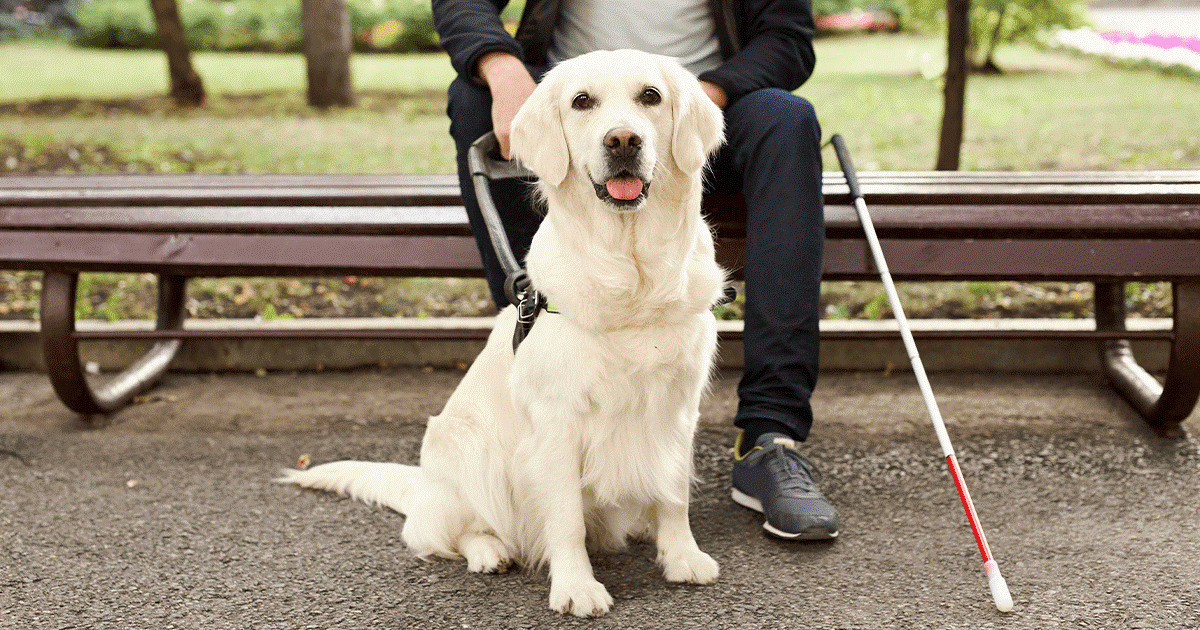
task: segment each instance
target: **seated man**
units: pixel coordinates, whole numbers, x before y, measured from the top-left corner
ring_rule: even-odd
[[[739,408],[734,421],[739,428],[733,468],[733,499],[766,515],[765,530],[785,539],[826,539],[838,535],[838,514],[816,487],[811,466],[795,446],[807,437],[813,421],[810,399],[818,373],[818,311],[824,230],[820,128],[811,103],[792,94],[811,74],[815,60],[812,44],[813,20],[809,1],[725,0],[675,0],[651,3],[634,0],[529,0],[514,38],[505,29],[498,15],[506,0],[433,0],[436,28],[458,74],[449,89],[448,113],[458,152],[458,169],[463,197],[496,303],[505,307],[504,274],[491,245],[475,196],[467,159],[469,145],[486,132],[495,130],[504,158],[508,157],[510,123],[544,71],[558,61],[596,50],[630,48],[676,57],[699,78],[707,94],[725,113],[727,142],[713,162],[706,193],[743,193],[748,207],[745,261],[745,369],[738,388]],[[524,256],[540,218],[523,183],[510,180],[493,185],[493,195],[517,257]]]

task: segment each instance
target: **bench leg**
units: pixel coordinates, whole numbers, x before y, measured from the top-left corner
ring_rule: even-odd
[[[79,352],[79,343],[75,336],[75,307],[79,273],[47,272],[43,276],[41,303],[41,327],[43,351],[51,383],[57,395],[68,408],[83,415],[106,414],[120,409],[135,396],[152,386],[162,376],[182,342],[177,339],[157,342],[145,356],[102,386],[94,388],[87,380]],[[179,276],[158,276],[158,315],[156,328],[160,330],[179,330],[185,317],[186,278]]]
[[[1106,341],[1101,344],[1101,361],[1106,376],[1113,385],[1160,435],[1167,437],[1183,437],[1180,425],[1192,412],[1200,396],[1200,352],[1200,282],[1175,282],[1173,286],[1173,338],[1167,373],[1162,385],[1140,366],[1133,355],[1128,341]],[[1121,331],[1125,329],[1124,284],[1097,283],[1095,289],[1096,319],[1097,329]]]

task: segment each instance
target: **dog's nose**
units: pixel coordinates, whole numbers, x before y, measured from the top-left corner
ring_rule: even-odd
[[[604,140],[605,145],[613,157],[624,158],[629,158],[637,155],[642,143],[642,139],[633,130],[626,128],[614,128],[607,133]]]

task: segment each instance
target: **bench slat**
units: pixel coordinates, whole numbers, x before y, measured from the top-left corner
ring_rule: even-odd
[[[1200,233],[1200,205],[1123,203],[1115,205],[1093,204],[1050,205],[1034,204],[1015,206],[949,204],[933,207],[926,205],[884,205],[871,207],[872,222],[879,236],[898,238],[962,239],[966,238],[997,239],[1017,238],[1078,239],[1104,238],[1111,239],[1168,239],[1193,238]],[[862,229],[855,211],[850,206],[826,205],[826,233],[833,237],[863,237]],[[721,213],[713,217],[719,229],[731,233],[741,221],[723,221]]]
[[[933,239],[894,239],[880,238],[891,275],[898,281],[994,280],[1119,282],[1128,281],[1177,281],[1200,277],[1200,238],[1178,241],[1180,247],[1164,248],[1161,242],[1149,240],[1099,240],[1077,241],[1031,239],[946,241]],[[826,238],[823,260],[823,280],[879,280],[867,244],[860,238]],[[738,278],[744,265],[744,239],[720,238],[718,242],[718,261]]]
[[[474,237],[464,236],[281,235],[266,237],[250,234],[182,234],[67,232],[0,233],[0,245],[7,267],[17,269],[74,271],[78,270],[144,272],[189,276],[266,275],[341,275],[349,273],[384,276],[431,276],[472,277],[481,275],[481,265]]]
[[[237,207],[215,206],[156,206],[152,207],[100,207],[88,208],[0,207],[0,230],[127,232],[185,232],[283,234],[449,234],[458,235],[471,233],[465,211],[461,206],[400,206],[390,207],[368,206],[261,206]]]
[[[1160,242],[1149,240],[1101,240],[1073,241],[1017,239],[998,241],[880,240],[891,274],[902,280],[973,279],[1016,280],[1059,280],[1100,281],[1136,278],[1146,281],[1175,280],[1200,276],[1200,239],[1179,241],[1180,247],[1165,248]],[[862,240],[835,240],[826,242],[826,277],[860,276],[875,279],[878,273],[867,263],[870,254]]]
[[[462,206],[261,206],[239,207],[213,206],[156,206],[152,207],[90,208],[0,207],[0,230],[38,230],[140,232],[181,232],[283,234],[327,234],[462,235],[471,233]],[[881,236],[957,239],[964,238],[1190,238],[1200,231],[1200,206],[1143,204],[1097,205],[1074,204],[1070,205],[1033,205],[1012,207],[988,205],[945,205],[932,209],[926,205],[885,205],[871,212],[877,230]],[[862,231],[852,207],[829,204],[826,208],[826,234],[835,237],[862,236]],[[717,209],[710,219],[727,236],[744,236],[744,212],[732,207]]]
[[[46,189],[194,188],[256,188],[285,187],[334,188],[338,189],[405,186],[458,187],[457,176],[450,174],[120,174],[74,174],[70,175],[10,175],[0,179],[0,191]],[[1126,183],[1131,184],[1159,183],[1200,184],[1200,170],[1151,170],[1145,171],[861,171],[857,175],[864,184],[934,184],[938,183],[1019,185],[1024,183],[1039,184],[1055,183],[1068,184]],[[826,184],[840,184],[844,180],[839,171],[827,171],[822,175]]]
[[[385,276],[479,276],[482,269],[472,236],[281,235],[58,232],[0,233],[0,251],[4,251],[6,266],[21,269],[39,269],[147,272],[183,275],[338,275],[348,273]],[[1200,239],[1178,241],[1181,247],[1165,248],[1154,240],[1093,240],[1081,241],[1012,239],[999,241],[915,239],[880,239],[893,275],[899,280],[969,279],[1087,280],[1098,281],[1133,278],[1163,280],[1200,276]],[[827,279],[860,279],[877,277],[862,239],[827,239],[824,268]],[[743,240],[720,239],[721,262],[736,273],[742,266]]]
[[[84,175],[47,177],[25,176],[0,179],[0,206],[24,205],[81,207],[107,205],[144,206],[167,205],[317,205],[460,205],[457,177],[450,175],[211,175]],[[1141,203],[1196,203],[1200,196],[1200,171],[1160,172],[1137,173],[1000,173],[974,172],[859,173],[867,201],[874,204],[1027,204],[1118,203],[1127,197]],[[823,191],[830,202],[847,203],[847,190],[840,174],[826,173]]]

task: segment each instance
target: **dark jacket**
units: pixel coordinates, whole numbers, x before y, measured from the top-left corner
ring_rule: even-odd
[[[811,76],[815,61],[812,43],[814,27],[810,0],[709,0],[713,10],[724,63],[716,69],[703,73],[699,78],[721,86],[730,102],[756,89],[772,87],[793,91]],[[509,0],[432,0],[434,21],[443,46],[459,76],[478,83],[480,79],[475,74],[477,62],[484,53],[506,50],[529,64],[546,65],[546,54],[562,2],[567,0],[528,0],[515,37],[505,30],[498,15]]]

